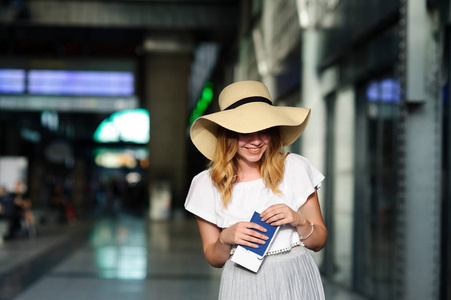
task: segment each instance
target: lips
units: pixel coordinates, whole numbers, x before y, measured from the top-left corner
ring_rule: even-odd
[[[246,146],[246,150],[251,153],[254,154],[255,154],[259,153],[262,148],[261,147],[257,148],[247,148]]]

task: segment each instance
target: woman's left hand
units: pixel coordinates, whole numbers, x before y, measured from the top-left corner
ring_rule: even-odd
[[[307,219],[300,213],[293,210],[285,204],[276,204],[269,207],[261,213],[262,220],[274,226],[278,226],[286,224],[289,224],[295,227],[307,222]]]

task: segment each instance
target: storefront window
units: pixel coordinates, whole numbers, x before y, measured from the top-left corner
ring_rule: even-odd
[[[386,77],[379,80],[372,80],[358,87],[357,92],[357,135],[356,152],[358,153],[357,166],[358,173],[356,179],[357,187],[356,191],[355,236],[354,285],[359,292],[376,299],[393,299],[393,276],[395,232],[394,224],[396,191],[396,167],[395,163],[396,147],[395,138],[399,99],[399,83],[390,77]]]
[[[451,187],[448,183],[451,179],[451,157],[450,153],[451,149],[451,121],[450,117],[451,113],[451,108],[449,94],[450,96],[450,85],[449,82],[443,87],[443,147],[442,174],[444,183],[442,193],[442,201],[443,205],[442,210],[442,254],[441,261],[442,259],[441,298],[444,299],[451,299],[451,240],[449,237],[451,233]]]

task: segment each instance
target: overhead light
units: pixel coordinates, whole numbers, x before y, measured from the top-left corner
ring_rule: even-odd
[[[312,27],[315,23],[315,7],[314,9],[315,4],[314,1],[308,0],[296,0],[297,9],[299,20],[299,24],[301,28],[307,28]]]
[[[148,35],[145,39],[143,45],[144,50],[148,52],[162,52],[166,53],[169,52],[175,53],[173,52],[191,52],[194,48],[194,44],[192,38],[186,35],[174,34],[154,35]]]
[[[343,0],[325,0],[321,1],[315,0],[296,0],[297,12],[298,12],[299,22],[300,27],[305,29],[310,28],[317,27],[319,22],[324,22],[323,17],[329,12],[335,10],[342,1]]]
[[[24,139],[34,143],[37,143],[41,141],[41,137],[40,133],[34,130],[27,128],[23,128],[20,130],[20,134]]]

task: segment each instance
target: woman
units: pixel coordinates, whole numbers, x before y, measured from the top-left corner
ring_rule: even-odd
[[[191,139],[200,152],[211,160],[209,168],[194,177],[185,204],[186,209],[196,215],[204,252],[207,260],[214,267],[223,268],[219,299],[325,299],[318,268],[306,249],[318,251],[324,247],[327,234],[320,210],[317,191],[324,177],[308,160],[298,154],[285,154],[282,147],[292,143],[300,136],[307,124],[311,110],[303,108],[273,106],[269,91],[262,83],[255,81],[242,81],[227,86],[219,96],[220,112],[198,118],[191,127]],[[256,231],[266,232],[263,227],[249,221],[254,211],[261,212],[262,221],[280,227],[257,273],[252,272],[234,263],[230,259],[237,245],[249,246],[255,248],[266,243],[268,237]]]

